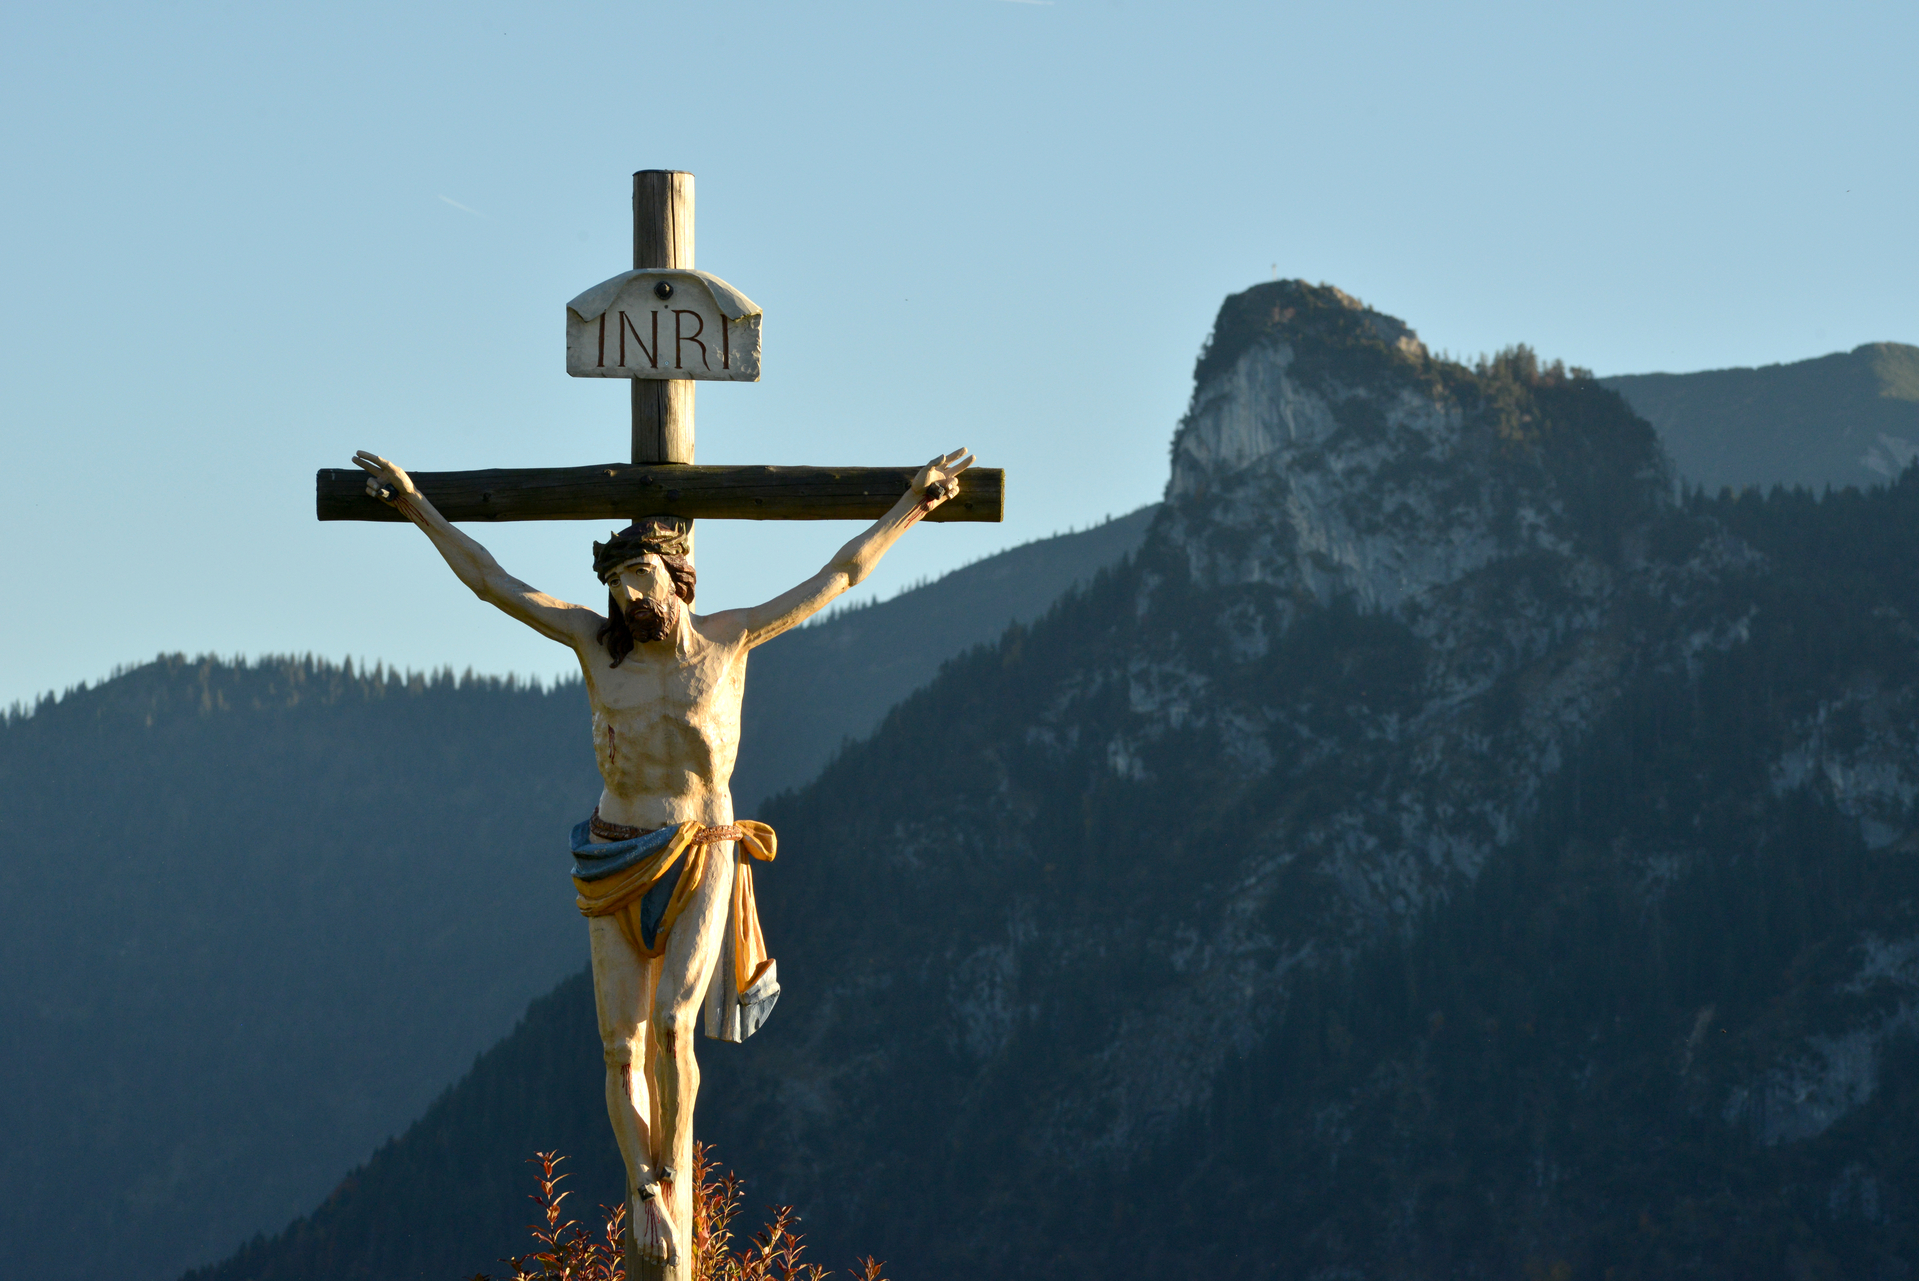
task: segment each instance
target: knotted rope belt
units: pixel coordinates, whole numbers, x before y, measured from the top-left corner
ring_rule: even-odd
[[[662,828],[645,828],[615,823],[602,819],[597,806],[588,820],[590,833],[601,841],[612,843],[633,840],[665,829]],[[739,823],[706,827],[696,840],[702,843],[710,843],[744,839],[745,832]]]

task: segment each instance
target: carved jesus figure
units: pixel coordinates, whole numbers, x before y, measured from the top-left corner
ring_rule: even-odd
[[[738,748],[746,660],[749,650],[799,624],[866,577],[901,534],[958,491],[957,479],[975,460],[962,449],[931,460],[889,512],[847,544],[813,577],[761,606],[702,615],[691,612],[696,579],[688,555],[686,522],[661,518],[637,523],[595,547],[595,571],[610,593],[607,614],[546,595],[509,575],[481,545],[444,519],[397,464],[361,450],[354,461],[369,473],[366,489],[419,525],[461,581],[483,600],[574,652],[583,672],[603,789],[593,816],[574,830],[575,881],[587,919],[610,1118],[626,1168],[629,1217],[640,1258],[655,1265],[679,1265],[691,1230],[692,1119],[699,1078],[692,1035],[704,1003],[708,1034],[739,1040],[763,1020],[779,990],[772,962],[763,958],[746,857],[771,858],[772,833],[761,824],[736,823],[728,787]]]

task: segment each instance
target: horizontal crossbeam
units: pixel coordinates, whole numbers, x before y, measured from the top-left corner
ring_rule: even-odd
[[[709,519],[803,520],[873,520],[886,513],[906,490],[919,467],[802,467],[619,463],[594,466],[409,473],[418,489],[451,521],[626,520],[653,515]],[[404,516],[365,492],[367,473],[356,469],[320,469],[316,479],[316,507],[319,520],[400,521]],[[973,467],[960,476],[960,492],[927,515],[929,521],[997,522],[1003,519],[1004,470]]]

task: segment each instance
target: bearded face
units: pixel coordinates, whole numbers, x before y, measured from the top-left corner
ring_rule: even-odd
[[[608,652],[612,666],[618,666],[637,645],[671,640],[677,634],[684,606],[692,602],[696,580],[692,566],[685,557],[649,552],[613,567],[605,576],[609,590],[607,622],[602,626],[598,637]],[[604,545],[596,545],[597,550],[604,552]]]
[[[642,644],[660,641],[668,638],[677,632],[681,603],[676,594],[665,598],[643,597],[629,603],[623,612],[633,639],[637,643]]]

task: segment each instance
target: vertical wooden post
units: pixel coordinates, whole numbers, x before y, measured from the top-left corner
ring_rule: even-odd
[[[657,267],[694,268],[694,175],[684,171],[644,170],[633,173],[634,268],[641,269]],[[694,382],[687,380],[632,379],[631,460],[636,463],[694,463]],[[693,1276],[692,1154],[690,1150],[670,1154],[677,1177],[671,1191],[668,1211],[680,1238],[680,1260],[673,1266],[640,1260],[630,1217],[625,1238],[626,1274],[630,1281],[686,1281]],[[658,1083],[648,1082],[648,1097],[657,1106]],[[659,1134],[659,1115],[655,1105],[650,1134]],[[692,550],[689,520],[689,557]]]
[[[633,174],[634,268],[639,269],[664,267],[693,269],[695,262],[694,227],[694,174],[680,171],[646,170]],[[692,463],[694,459],[694,383],[689,380],[632,379],[632,462],[637,463]]]

